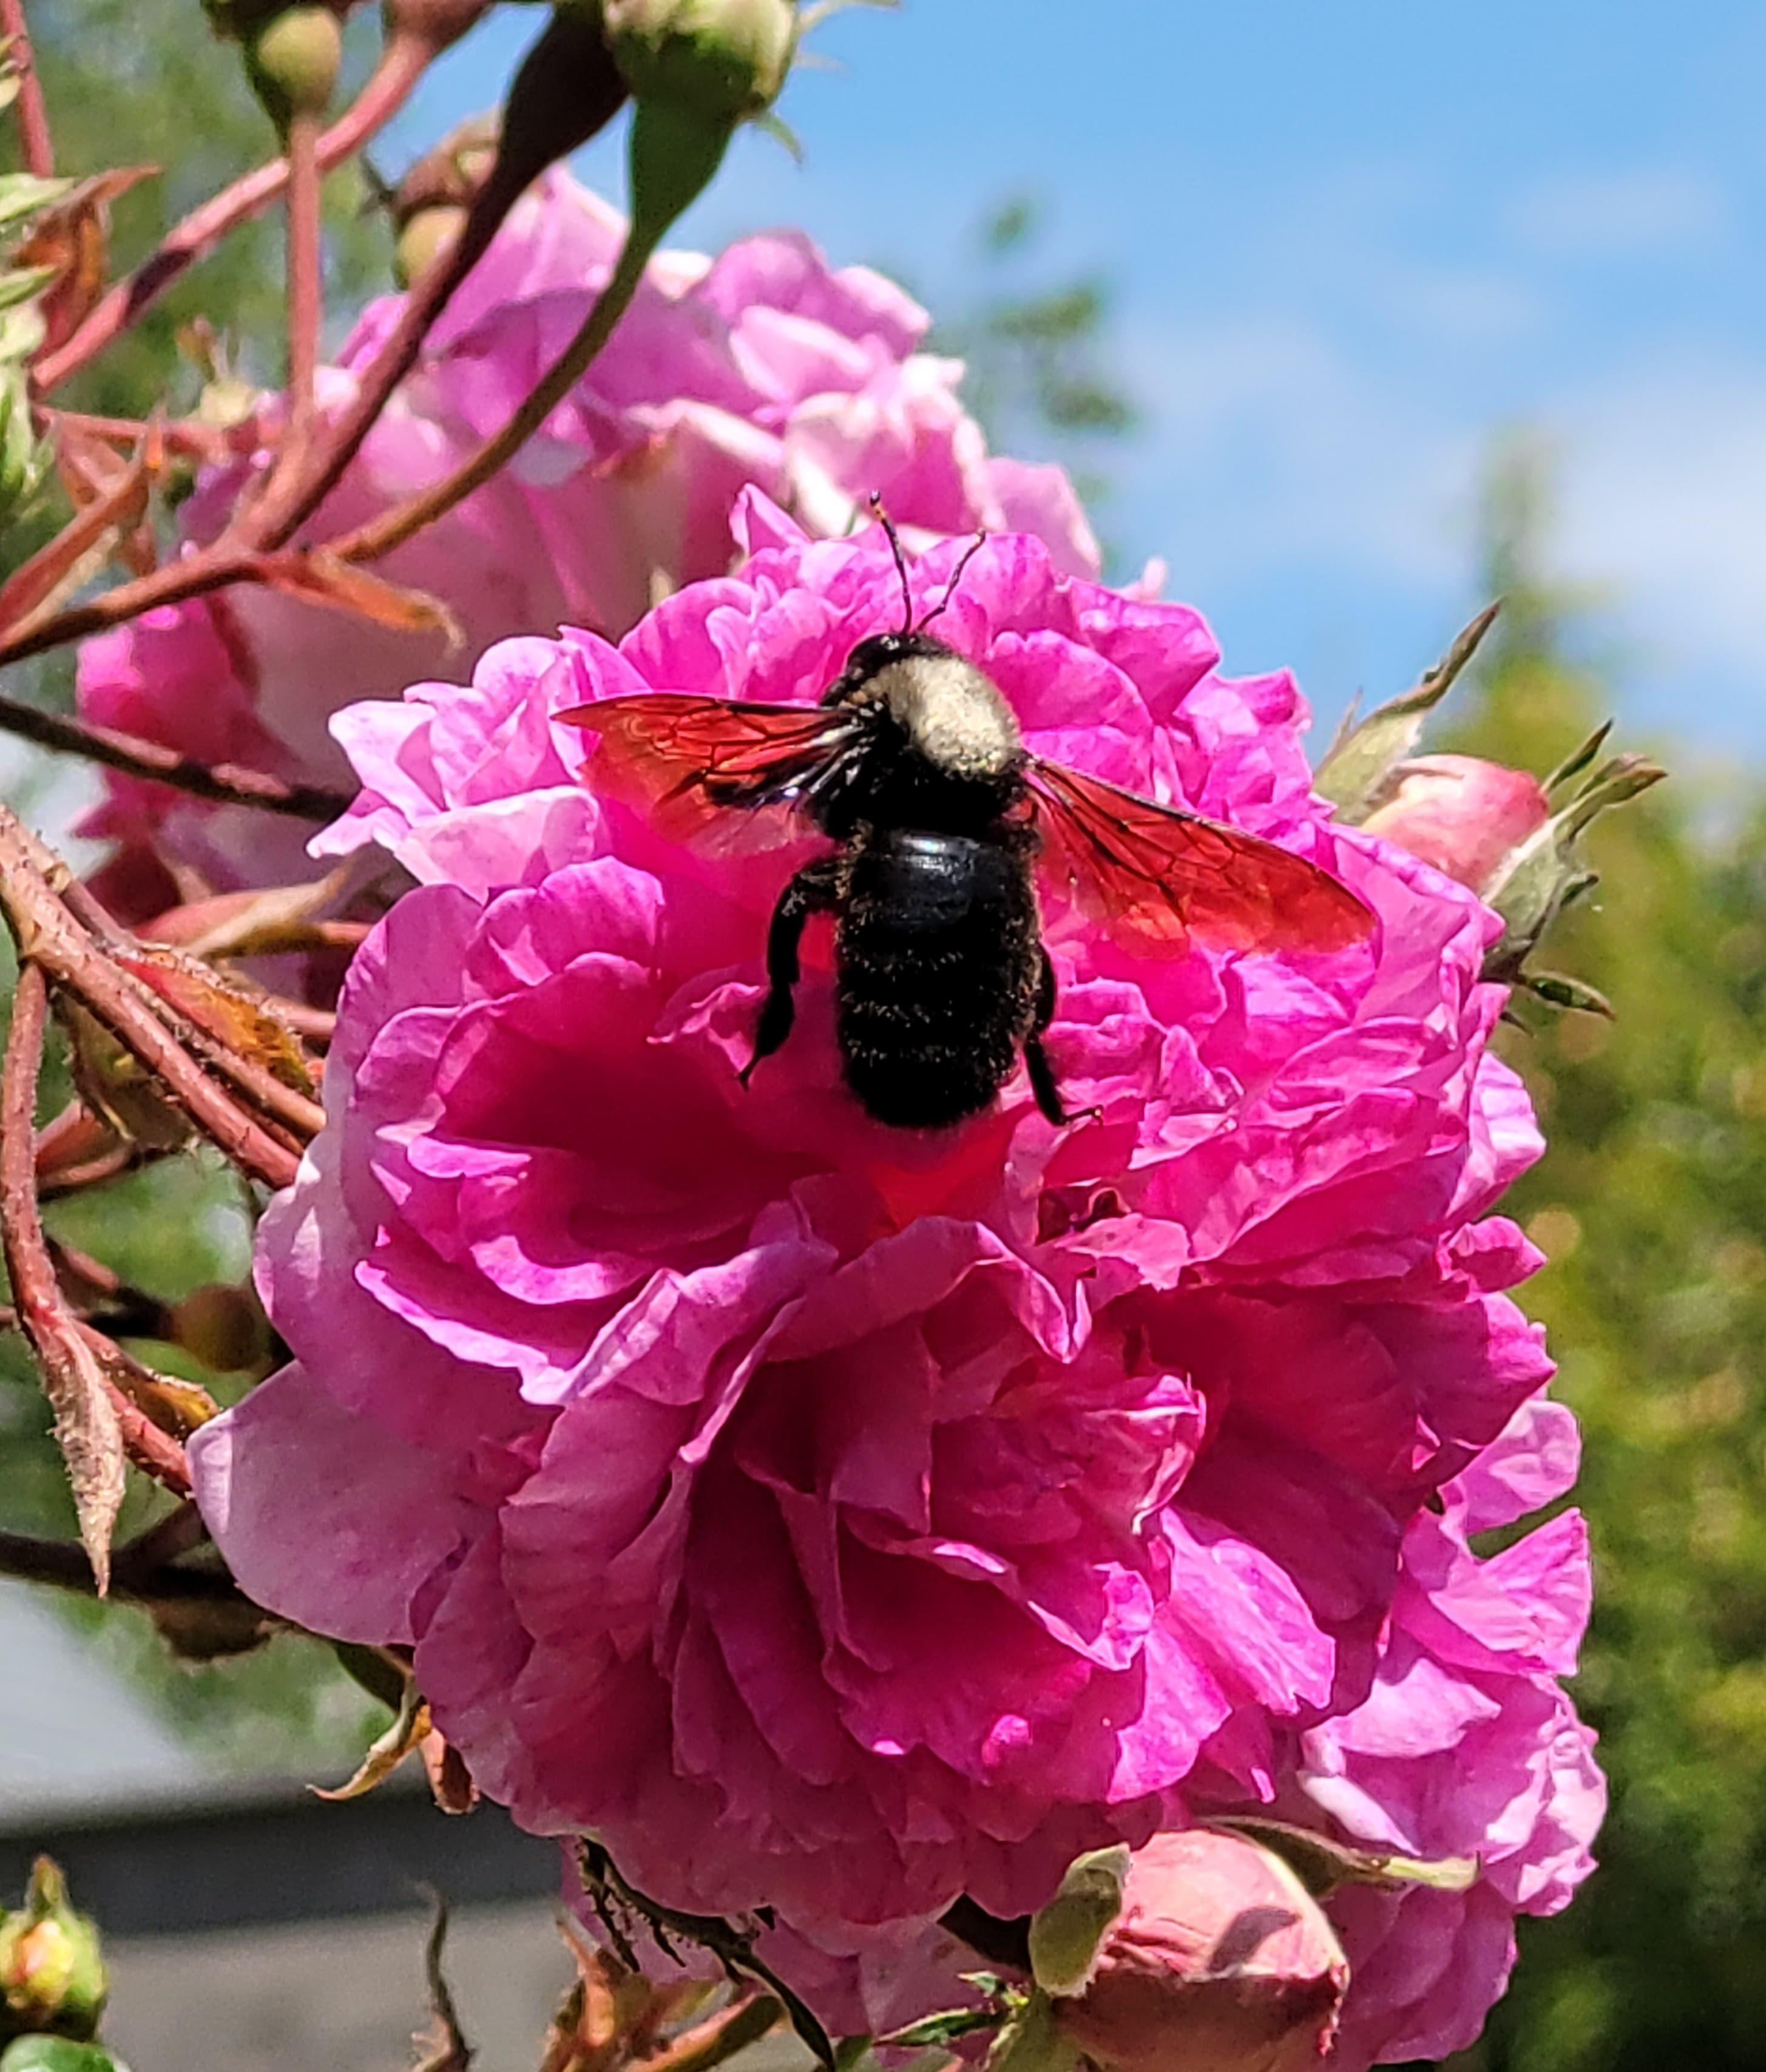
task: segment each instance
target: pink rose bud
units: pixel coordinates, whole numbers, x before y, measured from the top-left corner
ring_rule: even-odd
[[[1546,823],[1552,812],[1544,788],[1532,775],[1470,756],[1439,754],[1413,758],[1398,766],[1396,789],[1362,824],[1364,830],[1394,842],[1476,891],[1489,884],[1505,857]]]
[[[1093,1976],[1082,1993],[1054,2003],[1058,2030],[1105,2072],[1304,2072],[1329,2051],[1349,1973],[1346,1960],[1328,1919],[1290,1868],[1271,1852],[1234,1836],[1197,1829],[1158,1834],[1130,1860],[1121,1912],[1103,1939]]]

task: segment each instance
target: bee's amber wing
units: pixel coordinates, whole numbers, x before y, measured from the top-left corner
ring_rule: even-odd
[[[1144,952],[1181,954],[1192,940],[1220,949],[1327,952],[1345,948],[1370,934],[1374,917],[1356,896],[1318,866],[1271,843],[1228,825],[1153,801],[1061,765],[1033,758],[1027,771],[1037,804],[1046,869],[1126,947]]]
[[[735,701],[687,693],[656,693],[620,696],[567,709],[558,718],[600,736],[583,769],[585,779],[598,792],[638,808],[662,831],[682,840],[700,834],[729,808],[752,808],[782,801],[823,769],[852,734],[851,715],[818,707]]]

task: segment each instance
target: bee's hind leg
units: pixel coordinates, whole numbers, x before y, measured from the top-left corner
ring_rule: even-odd
[[[1058,997],[1053,966],[1045,948],[1040,949],[1040,968],[1031,1028],[1024,1042],[1025,1061],[1033,1092],[1040,1112],[1052,1123],[1059,1125],[1074,1119],[1063,1103],[1052,1066],[1041,1040],[1053,1017]]]
[[[795,1021],[794,988],[800,976],[799,951],[803,931],[811,914],[832,909],[837,898],[836,858],[825,858],[803,867],[786,883],[774,907],[768,932],[766,966],[770,989],[763,1004],[750,1059],[738,1076],[745,1087],[758,1063],[782,1047]]]

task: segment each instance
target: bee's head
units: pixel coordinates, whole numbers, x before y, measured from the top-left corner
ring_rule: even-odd
[[[892,664],[910,659],[951,656],[954,652],[937,639],[918,630],[897,630],[868,636],[856,644],[849,654],[844,681],[865,684]]]

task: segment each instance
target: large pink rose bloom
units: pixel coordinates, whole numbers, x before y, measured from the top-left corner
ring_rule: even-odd
[[[510,467],[376,569],[443,602],[460,626],[466,661],[500,638],[579,623],[617,639],[669,590],[726,570],[733,557],[729,512],[743,487],[758,484],[815,535],[844,535],[874,489],[912,537],[999,528],[1035,532],[1066,573],[1095,574],[1097,545],[1061,470],[993,457],[958,397],[961,364],[920,352],[928,315],[893,283],[865,267],[833,269],[801,233],[778,232],[741,240],[715,260],[686,252],[659,255],[606,352]],[[162,609],[84,643],[78,667],[81,713],[212,759],[233,758],[290,776],[343,784],[350,773],[326,729],[340,706],[391,696],[449,659],[440,636],[413,636],[259,589]],[[560,171],[524,197],[431,334],[423,356],[310,529],[318,541],[349,529],[446,473],[505,421],[575,331],[618,254],[624,219]],[[106,800],[83,830],[123,844],[105,889],[137,913],[171,900],[170,863],[220,889],[302,876],[299,830],[112,775]],[[371,306],[320,385],[325,407],[341,409],[400,312],[396,297]],[[191,540],[216,532],[263,454],[207,477],[183,512]]]
[[[1573,1671],[1590,1607],[1587,1531],[1578,1513],[1566,1511],[1488,1559],[1471,1552],[1468,1536],[1510,1523],[1562,1495],[1575,1478],[1578,1450],[1574,1420],[1565,1408],[1537,1398],[1522,1407],[1503,1435],[1444,1490],[1441,1513],[1420,1512],[1406,1531],[1399,1585],[1374,1689],[1353,1712],[1319,1723],[1304,1735],[1300,1780],[1306,1794],[1352,1840],[1426,1858],[1477,1857],[1480,1877],[1463,1894],[1417,1888],[1399,1896],[1346,1888],[1331,1903],[1362,1991],[1352,1996],[1339,2050],[1346,2064],[1446,2057],[1474,2041],[1514,1961],[1513,1917],[1560,1911],[1594,1866],[1589,1848],[1605,1812],[1605,1783],[1593,1759],[1593,1733],[1580,1723],[1557,1679]]]
[[[828,1952],[914,1932],[964,1891],[997,1915],[1033,1909],[1078,1850],[1185,1822],[1191,1803],[1271,1800],[1298,1737],[1369,1700],[1404,1573],[1406,1536],[1441,1486],[1468,1470],[1550,1373],[1538,1336],[1502,1292],[1535,1262],[1514,1227],[1483,1212],[1539,1147],[1518,1082],[1485,1048],[1502,995],[1478,976],[1495,923],[1468,894],[1399,850],[1334,828],[1311,792],[1290,679],[1223,680],[1201,619],[1069,575],[1033,537],[995,537],[971,561],[939,630],[1001,685],[1034,750],[1245,825],[1337,872],[1378,916],[1368,942],[1332,955],[1131,956],[1049,898],[1045,918],[1062,989],[1048,1047],[1079,1124],[1052,1128],[1016,1077],[992,1114],[926,1138],[872,1122],[840,1081],[826,928],[811,931],[791,1041],[740,1085],[761,997],[766,919],[791,855],[704,856],[668,842],[580,781],[585,738],[553,716],[589,700],[654,688],[810,702],[861,637],[899,623],[897,577],[877,531],[816,544],[757,497],[739,517],[753,553],[739,574],[677,593],[615,646],[589,632],[495,648],[466,688],[433,684],[338,716],[363,794],[325,849],[378,840],[418,879],[355,960],[325,1081],[331,1125],[264,1225],[260,1283],[296,1359],[193,1445],[204,1515],[247,1589],[326,1633],[413,1645],[421,1688],[485,1787],[538,1831],[598,1832],[634,1882],[678,1906],[722,1912],[766,1904]],[[953,542],[915,565],[916,602],[940,598],[961,548]]]

